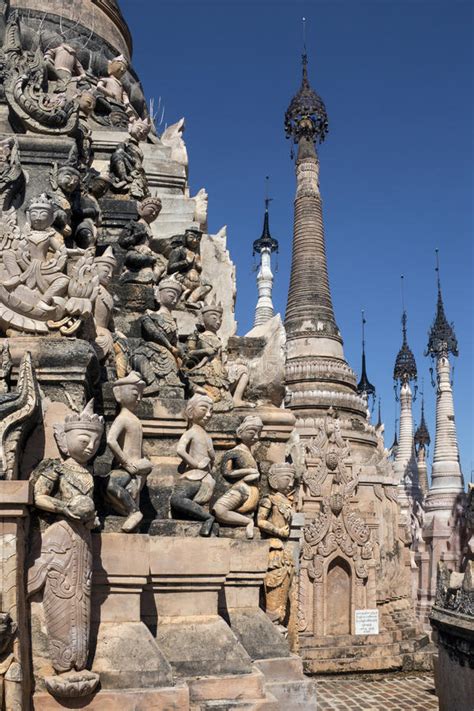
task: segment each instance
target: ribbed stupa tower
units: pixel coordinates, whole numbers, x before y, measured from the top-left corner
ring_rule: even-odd
[[[254,327],[260,326],[270,320],[274,315],[274,310],[272,298],[273,280],[272,264],[271,255],[278,251],[278,241],[271,236],[269,225],[269,204],[270,200],[267,196],[265,200],[265,208],[263,228],[260,238],[254,241],[253,246],[253,255],[259,254],[259,266],[257,276],[257,280],[258,298],[255,311]]]
[[[426,622],[429,610],[435,599],[437,567],[438,561],[443,561],[452,569],[457,569],[460,563],[461,552],[460,537],[460,513],[464,499],[464,483],[460,463],[455,420],[449,355],[458,356],[458,345],[453,325],[448,322],[445,313],[438,268],[436,317],[430,330],[426,355],[431,355],[436,367],[436,419],[435,440],[431,478],[431,485],[425,501],[425,517],[423,533],[428,555],[424,568],[422,566],[418,611],[421,618]]]
[[[297,146],[296,167],[296,186],[291,274],[285,321],[287,348],[286,380],[289,398],[288,405],[299,419],[314,415],[318,411],[322,414],[331,406],[365,419],[366,411],[364,400],[357,393],[355,374],[345,360],[341,335],[335,319],[329,283],[319,180],[319,161],[315,145],[324,141],[328,130],[328,121],[324,103],[309,84],[307,69],[307,56],[304,52],[302,59],[302,83],[300,89],[291,102],[285,115],[285,133]]]
[[[370,422],[367,401],[373,387],[367,377],[364,348],[360,388],[353,371],[345,360],[341,335],[336,322],[329,284],[319,181],[319,162],[316,145],[325,139],[328,129],[327,113],[322,100],[309,84],[306,52],[302,62],[302,84],[285,114],[285,132],[296,148],[296,188],[291,276],[285,321],[287,340],[286,369],[287,405],[296,416],[296,428],[305,451],[306,465],[302,480],[301,511],[304,519],[298,591],[298,624],[301,654],[308,672],[356,671],[398,667],[402,659],[395,611],[411,616],[412,601],[411,584],[407,573],[405,540],[400,523],[396,480],[383,443],[382,427],[375,428]],[[378,633],[366,638],[366,643],[361,646],[356,613],[366,610],[377,612],[380,620],[379,632],[390,638],[389,650],[381,645]]]
[[[414,431],[412,405],[413,395],[410,383],[416,383],[417,377],[416,361],[407,341],[407,315],[404,309],[402,316],[402,345],[396,357],[393,376],[396,385],[397,397],[400,402],[400,437],[394,464],[394,469],[398,482],[399,500],[407,518],[406,523],[410,521],[410,514],[415,501],[421,501],[422,495],[419,485],[419,478],[414,445]]]

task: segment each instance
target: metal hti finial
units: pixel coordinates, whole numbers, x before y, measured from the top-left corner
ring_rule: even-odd
[[[439,250],[435,249],[436,263],[435,271],[437,275],[437,309],[435,318],[429,333],[429,338],[427,348],[425,355],[430,355],[433,357],[446,357],[450,353],[457,357],[458,353],[458,345],[453,324],[448,322],[445,314],[441,288],[440,273]]]
[[[367,397],[367,403],[370,397],[372,397],[372,410],[374,406],[376,390],[374,385],[369,380],[367,375],[366,366],[365,341],[365,326],[366,322],[364,309],[361,312],[362,343],[362,360],[361,377],[357,387],[358,393]]]
[[[398,386],[413,381],[416,383],[417,377],[417,371],[416,362],[413,353],[410,348],[407,341],[407,313],[405,308],[404,289],[404,278],[402,274],[401,279],[402,318],[402,345],[397,355],[393,372],[395,394],[398,402]],[[416,398],[416,385],[414,398]]]
[[[269,225],[269,203],[273,200],[269,196],[269,176],[265,176],[265,200],[264,198],[265,205],[264,220],[262,233],[259,239],[255,240],[253,244],[253,255],[262,253],[263,250],[267,250],[271,253],[276,252],[278,253],[278,241],[271,237]]]

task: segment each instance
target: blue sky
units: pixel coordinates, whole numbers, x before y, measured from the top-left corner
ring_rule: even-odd
[[[447,315],[455,324],[461,355],[455,360],[454,385],[456,417],[464,475],[468,481],[474,464],[473,433],[473,131],[473,5],[465,0],[335,0],[307,2],[268,0],[171,1],[121,0],[121,6],[134,38],[134,64],[148,97],[161,98],[165,108],[164,122],[170,124],[185,115],[191,193],[205,185],[209,193],[209,224],[211,233],[227,224],[230,251],[237,268],[239,334],[251,328],[256,297],[255,276],[252,270],[252,241],[261,234],[265,175],[271,178],[270,230],[280,243],[279,270],[275,277],[274,307],[284,314],[289,279],[295,182],[289,142],[284,138],[283,112],[300,85],[301,17],[306,16],[310,82],[326,103],[329,119],[329,135],[320,150],[320,174],[330,279],[337,322],[343,335],[346,358],[358,374],[360,367],[360,310],[366,309],[368,374],[381,397],[387,445],[393,440],[395,409],[392,385],[393,362],[401,342],[400,274],[404,274],[409,342],[417,360],[420,382],[424,377],[427,420],[434,445],[435,390],[430,386],[429,359],[423,355],[436,304],[435,247],[440,249],[442,284]],[[418,420],[420,399],[413,406]]]

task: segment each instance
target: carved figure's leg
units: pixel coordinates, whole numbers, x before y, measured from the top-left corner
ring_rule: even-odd
[[[180,513],[184,518],[204,521],[199,534],[203,536],[210,536],[215,518],[210,512],[194,501],[192,497],[196,495],[200,488],[200,482],[191,481],[193,482],[181,482],[175,489],[170,499],[170,504],[173,516],[179,518]]]
[[[160,390],[159,382],[150,360],[144,353],[134,353],[131,357],[131,363],[132,369],[138,371],[142,376],[146,384],[146,387],[143,394],[150,395],[158,394]]]
[[[243,399],[244,394],[249,381],[249,375],[246,369],[240,376],[236,383],[233,395],[234,406],[238,407],[249,406],[254,406],[254,404],[248,402]]]
[[[236,489],[231,489],[217,500],[213,508],[213,511],[219,523],[227,524],[246,528],[246,535],[249,539],[253,538],[254,532],[254,525],[253,518],[244,515],[234,510],[241,507],[247,498]]]

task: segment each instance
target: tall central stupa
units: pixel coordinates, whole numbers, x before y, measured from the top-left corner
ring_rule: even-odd
[[[319,162],[316,145],[323,142],[329,128],[324,102],[309,85],[306,51],[302,58],[302,84],[285,114],[285,132],[296,148],[296,188],[291,276],[285,321],[287,338],[286,365],[287,406],[293,411],[306,465],[302,479],[301,510],[304,518],[298,598],[298,618],[301,653],[308,673],[402,668],[401,639],[409,657],[423,638],[413,618],[409,577],[409,555],[403,527],[400,523],[396,479],[383,442],[383,426],[374,427],[370,421],[366,395],[358,393],[356,375],[345,360],[342,338],[335,319],[328,276],[319,179]],[[371,634],[365,634],[358,621],[371,616],[375,625]]]

